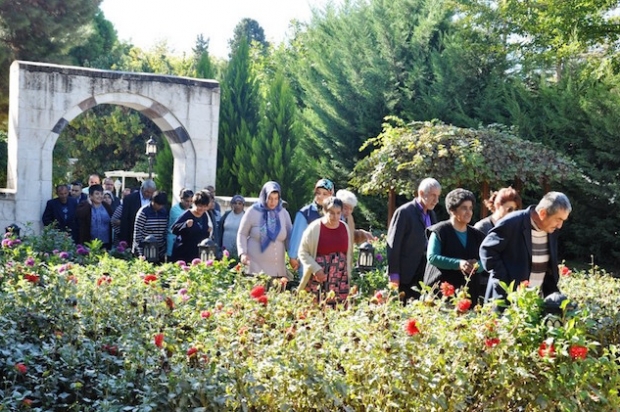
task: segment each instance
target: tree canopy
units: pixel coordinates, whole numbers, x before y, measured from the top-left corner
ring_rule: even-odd
[[[463,187],[474,190],[485,183],[498,187],[505,186],[509,181],[526,188],[540,187],[541,183],[564,181],[577,175],[579,171],[574,162],[565,156],[539,143],[520,139],[511,129],[497,125],[475,128],[461,128],[445,124],[439,121],[427,122],[414,122],[407,125],[398,118],[390,117],[383,127],[383,132],[375,138],[369,140],[367,144],[375,147],[371,154],[356,165],[351,183],[365,194],[384,194],[392,189],[401,194],[415,193],[419,182],[424,178],[431,176],[438,179],[444,187]]]

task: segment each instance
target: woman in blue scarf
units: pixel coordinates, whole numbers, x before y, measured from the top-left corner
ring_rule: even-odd
[[[240,223],[237,239],[237,247],[241,263],[246,265],[246,273],[264,273],[273,277],[290,277],[286,269],[285,254],[288,246],[292,225],[290,216],[287,210],[282,207],[281,190],[278,183],[269,180],[262,188],[259,197],[259,201],[252,206],[244,215]]]

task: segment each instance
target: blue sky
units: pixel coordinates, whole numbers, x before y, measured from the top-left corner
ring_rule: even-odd
[[[312,7],[322,8],[329,0],[158,0],[103,0],[101,7],[107,19],[113,23],[121,40],[127,40],[142,48],[149,49],[157,42],[165,39],[175,55],[190,52],[195,43],[196,37],[200,34],[210,39],[209,53],[218,57],[226,57],[228,53],[228,40],[232,37],[234,28],[239,21],[246,17],[256,20],[263,28],[268,41],[278,43],[284,40],[291,20],[309,21]]]

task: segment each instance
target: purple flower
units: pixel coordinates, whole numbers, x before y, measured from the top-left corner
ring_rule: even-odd
[[[223,251],[223,256],[225,257],[229,257],[230,255],[229,251],[225,249]]]
[[[83,246],[82,245],[78,245],[76,251],[79,255],[87,255],[89,254],[89,250]]]
[[[186,265],[185,261],[181,260],[179,260],[175,262],[175,264],[182,267],[186,266]]]
[[[54,249],[52,253],[55,255],[59,254],[59,250],[58,249]]]
[[[124,247],[119,243],[119,245],[117,246],[117,250],[120,254],[121,253],[125,252],[126,248]],[[125,242],[120,242],[123,243]]]
[[[15,245],[21,244],[21,242],[22,244],[21,239],[14,239],[12,244]]]
[[[35,261],[34,258],[29,256],[26,260],[25,263],[26,266],[30,266],[31,267],[35,265]]]
[[[183,301],[184,302],[188,301],[190,298],[190,296],[186,294],[182,294],[184,295],[181,295],[181,297]]]
[[[186,295],[188,292],[189,291],[185,288],[181,288],[183,289],[180,289],[178,293],[181,295]]]
[[[7,238],[6,238],[2,240],[1,244],[3,248],[9,248],[11,247],[13,243],[11,239]]]
[[[381,262],[383,259],[383,257],[379,252],[376,256],[376,260],[379,262]]]
[[[68,259],[69,257],[69,253],[65,251],[63,251],[59,253],[59,258],[62,259]]]
[[[123,248],[126,249],[127,249],[128,245],[129,244],[125,241],[120,241],[118,246]]]
[[[206,266],[213,266],[214,261],[212,260],[208,260],[205,262]]]
[[[202,262],[201,259],[197,258],[194,258],[191,263],[192,266],[195,266],[201,263]]]

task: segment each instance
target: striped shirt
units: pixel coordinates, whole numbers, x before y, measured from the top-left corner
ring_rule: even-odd
[[[157,213],[150,204],[140,208],[136,215],[134,228],[133,243],[132,251],[138,255],[143,255],[143,240],[149,235],[154,235],[158,242],[158,247],[160,258],[165,255],[166,247],[166,238],[168,226],[168,211],[163,206]]]
[[[532,219],[532,228],[531,232],[532,240],[532,262],[529,282],[529,286],[533,287],[537,287],[541,286],[548,269],[550,257],[548,242],[548,235],[545,231],[539,230]]]

